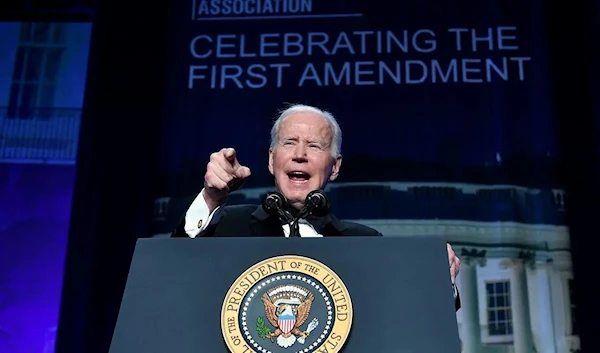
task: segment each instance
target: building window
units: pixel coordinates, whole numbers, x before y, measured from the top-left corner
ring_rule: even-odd
[[[54,23],[41,22],[37,23],[21,23],[18,45],[13,69],[7,114],[9,118],[46,118],[50,117],[50,111],[54,104],[54,98],[62,55],[66,51],[65,25],[61,23]]]
[[[510,293],[510,281],[496,281],[494,282],[486,282],[487,310],[488,331],[490,336],[505,336],[512,335],[513,332]]]
[[[576,307],[576,302],[574,290],[575,289],[574,284],[574,280],[569,278],[568,283],[569,299],[570,305],[571,327],[571,335],[578,335],[579,331],[578,330],[577,312]]]

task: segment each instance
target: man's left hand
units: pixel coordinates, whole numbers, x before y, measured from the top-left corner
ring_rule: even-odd
[[[448,255],[450,268],[451,278],[452,284],[455,284],[455,280],[460,270],[460,259],[457,257],[450,244],[447,244]]]

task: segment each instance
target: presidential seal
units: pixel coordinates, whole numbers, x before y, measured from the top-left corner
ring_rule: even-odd
[[[353,317],[353,311],[350,295],[342,280],[329,268],[316,260],[300,256],[288,255],[266,259],[248,269],[238,277],[227,293],[222,306],[221,319],[222,334],[231,353],[284,353],[339,352],[349,335]]]

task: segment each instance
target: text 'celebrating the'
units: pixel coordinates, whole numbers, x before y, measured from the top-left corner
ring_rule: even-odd
[[[483,83],[495,80],[525,80],[527,67],[531,57],[523,55],[517,43],[517,31],[515,27],[497,27],[480,30],[465,28],[450,28],[440,34],[428,29],[413,31],[360,31],[329,33],[317,32],[262,33],[254,36],[245,34],[196,35],[190,41],[189,52],[193,60],[188,69],[188,89],[207,88],[212,89],[282,87],[290,85],[302,87],[329,86],[358,86],[439,83]]]

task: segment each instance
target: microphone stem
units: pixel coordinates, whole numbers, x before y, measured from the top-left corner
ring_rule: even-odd
[[[283,221],[286,223],[288,223],[292,221],[294,219],[289,214],[282,209],[278,209],[278,213],[281,221]]]
[[[286,223],[290,224],[290,233],[289,237],[298,237],[300,236],[299,229],[299,218],[301,217],[294,217],[289,214],[282,209],[279,209],[278,212],[280,219]]]
[[[306,218],[310,213],[309,207],[305,204],[300,210],[297,216],[293,218],[293,220],[290,226],[290,238],[293,237],[299,237],[301,236],[299,230],[299,220],[303,218]]]
[[[299,218],[297,217],[295,217],[292,222],[290,226],[290,238],[293,237],[300,237],[299,228]]]

